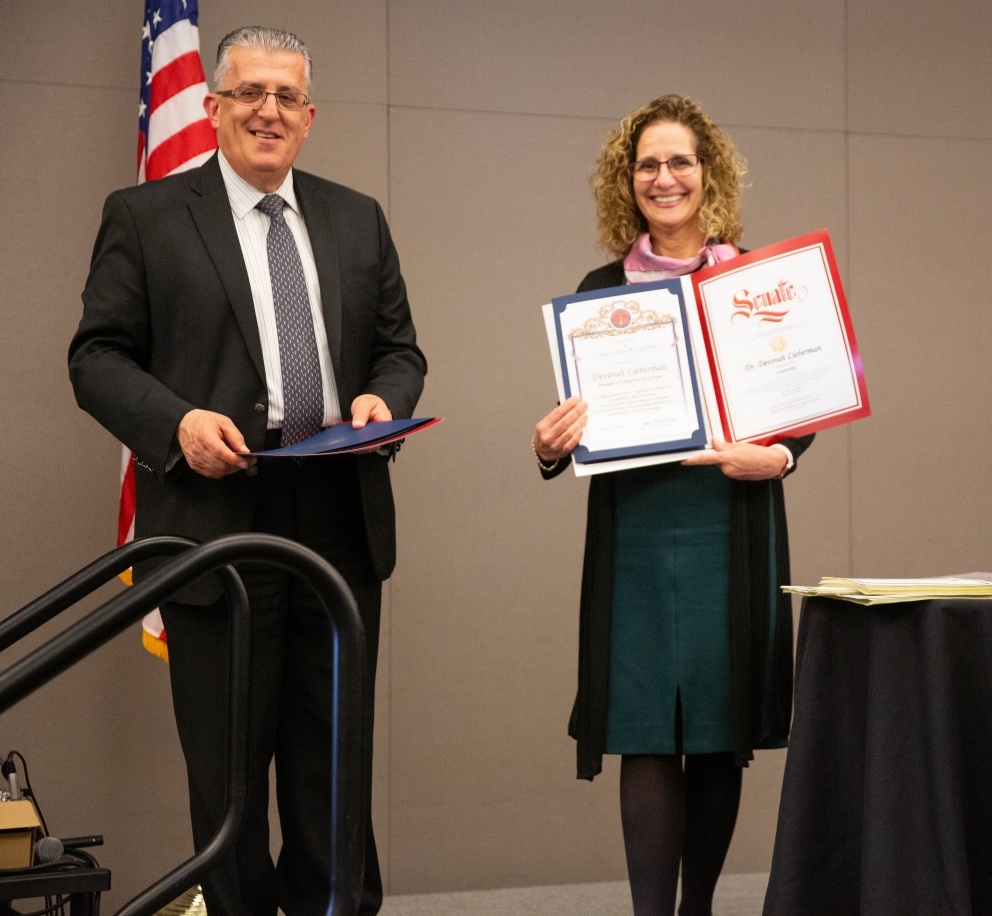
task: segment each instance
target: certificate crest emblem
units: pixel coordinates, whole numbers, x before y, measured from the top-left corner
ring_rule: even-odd
[[[631,314],[627,309],[620,307],[613,310],[610,317],[610,322],[612,326],[618,329],[623,329],[628,327],[631,322]]]

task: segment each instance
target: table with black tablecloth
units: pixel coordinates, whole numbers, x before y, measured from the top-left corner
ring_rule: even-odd
[[[992,914],[992,600],[931,600],[867,607],[829,598],[806,598],[803,603],[797,646],[794,722],[786,764],[775,845],[764,916],[977,916]]]

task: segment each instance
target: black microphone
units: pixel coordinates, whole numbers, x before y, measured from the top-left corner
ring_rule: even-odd
[[[35,864],[49,864],[62,858],[67,850],[70,850],[103,845],[104,839],[102,835],[89,835],[62,839],[49,836],[43,836],[34,843],[34,858]]]
[[[65,849],[77,849],[87,847],[101,846],[104,842],[104,835],[88,835],[86,836],[65,838],[61,841]]]
[[[64,854],[65,848],[63,842],[57,838],[48,836],[44,836],[35,842],[34,847],[34,858],[35,864],[41,865],[53,863],[61,859]]]

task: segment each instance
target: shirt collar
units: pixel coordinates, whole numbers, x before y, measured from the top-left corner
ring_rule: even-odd
[[[256,188],[237,174],[222,152],[218,149],[218,161],[233,213],[238,220],[242,220],[247,214],[253,210],[266,193]],[[299,214],[299,209],[295,194],[292,169],[290,169],[280,187],[274,192],[280,195],[289,207]]]

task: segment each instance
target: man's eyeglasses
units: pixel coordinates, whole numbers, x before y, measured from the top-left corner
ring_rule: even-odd
[[[310,98],[306,94],[285,90],[270,92],[257,87],[247,86],[240,86],[233,89],[221,91],[214,94],[231,99],[238,103],[253,108],[261,108],[265,103],[269,95],[273,95],[279,108],[290,111],[299,111],[305,108],[310,102]]]
[[[686,154],[672,157],[662,163],[654,159],[645,159],[631,164],[631,169],[634,179],[640,181],[652,181],[656,179],[662,167],[666,165],[673,176],[682,176],[691,174],[702,160],[700,156],[693,154]]]

